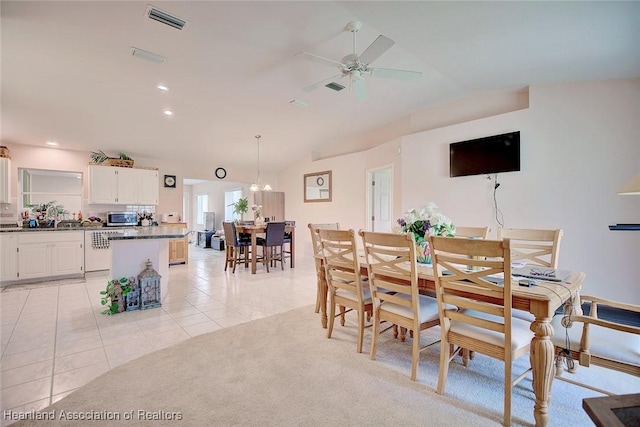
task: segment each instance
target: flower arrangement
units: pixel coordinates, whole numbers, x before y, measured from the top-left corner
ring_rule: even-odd
[[[253,204],[251,208],[254,213],[254,219],[256,219],[261,216],[262,206],[263,205],[259,205]]]
[[[399,227],[396,231],[404,234],[413,233],[416,243],[418,263],[431,263],[431,254],[428,242],[424,237],[428,233],[437,236],[453,237],[455,233],[455,227],[451,220],[439,211],[436,204],[430,202],[424,207],[418,210],[413,208],[408,210],[403,217],[396,221]]]

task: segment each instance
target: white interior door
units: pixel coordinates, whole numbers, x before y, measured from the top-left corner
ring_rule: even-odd
[[[392,179],[392,167],[382,168],[368,173],[369,177],[368,181],[369,187],[369,230],[379,232],[390,232],[393,224],[392,214],[393,210]]]

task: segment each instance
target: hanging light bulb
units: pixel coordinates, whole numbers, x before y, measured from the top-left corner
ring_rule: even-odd
[[[260,156],[259,141],[262,135],[256,135],[257,149],[257,178],[255,182],[251,184],[249,189],[254,192],[262,190],[265,191],[272,191],[271,186],[267,183],[264,184],[264,187],[261,188],[260,171]]]

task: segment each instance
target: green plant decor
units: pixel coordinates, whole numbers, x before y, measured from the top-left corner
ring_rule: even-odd
[[[248,198],[244,197],[246,198],[241,198],[236,202],[229,205],[227,206],[233,206],[233,213],[235,214],[239,214],[241,218],[244,213],[248,212]]]
[[[55,201],[50,201],[46,203],[40,204],[26,204],[24,208],[31,209],[34,214],[38,215],[40,214],[45,215],[53,208],[56,212],[59,217],[65,213],[69,213],[67,212],[62,205],[57,205],[57,201],[53,200]]]
[[[107,282],[106,290],[100,292],[101,296],[101,305],[107,306],[107,309],[101,312],[103,314],[112,315],[122,311],[120,304],[124,304],[124,298],[132,289],[130,280],[124,277],[118,280],[114,279]]]

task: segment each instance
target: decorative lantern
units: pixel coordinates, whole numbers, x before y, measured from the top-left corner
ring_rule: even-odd
[[[126,311],[136,310],[140,308],[140,288],[134,277],[129,277],[129,283],[130,291],[125,295],[126,307]]]
[[[140,309],[144,310],[161,306],[161,293],[160,282],[161,276],[152,268],[152,262],[148,259],[146,263],[146,269],[141,272],[138,276],[139,287],[140,291]]]

